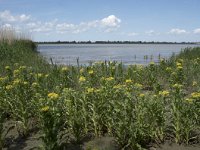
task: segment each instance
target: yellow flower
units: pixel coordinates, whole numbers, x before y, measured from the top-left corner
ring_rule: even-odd
[[[49,74],[47,74],[46,73],[45,78],[48,78],[49,76]]]
[[[94,92],[94,88],[89,88],[88,87],[87,92],[90,93]]]
[[[155,62],[151,62],[148,64],[152,65],[155,65]]]
[[[189,98],[185,99],[187,101],[185,102],[192,103],[193,103],[193,99]]]
[[[177,66],[177,69],[182,70],[184,68],[181,66]]]
[[[6,90],[10,90],[14,87],[11,85],[7,85],[6,88]]]
[[[113,77],[109,77],[104,80],[109,81],[111,81],[115,79]]]
[[[195,92],[191,93],[192,98],[196,99],[200,98],[200,92]]]
[[[23,82],[24,85],[28,85],[28,82],[24,81],[26,82]]]
[[[41,73],[39,73],[35,75],[39,78],[40,78],[44,75]]]
[[[167,67],[166,70],[167,71],[169,72],[173,69],[171,67]]]
[[[179,89],[184,85],[179,84],[175,84],[171,87]]]
[[[115,89],[119,89],[123,88],[123,85],[119,84],[112,87]]]
[[[80,76],[79,81],[80,82],[85,82],[86,80],[87,79],[83,76]]]
[[[142,93],[138,95],[140,96],[139,97],[143,98],[143,97],[146,95]]]
[[[6,66],[5,69],[8,70],[10,69],[10,66]]]
[[[28,67],[24,66],[20,66],[19,69],[22,70],[26,69]]]
[[[193,81],[192,86],[196,86],[197,84],[197,82],[195,81]]]
[[[88,72],[90,75],[94,73],[94,71],[93,70],[89,70]]]
[[[84,71],[84,68],[81,68],[80,71],[81,75]]]
[[[46,107],[41,108],[42,113],[43,112],[47,112],[49,110],[49,106],[44,106]]]
[[[59,95],[55,93],[49,93],[48,96],[48,98],[53,99],[53,100],[58,99]]]
[[[128,79],[124,82],[129,83],[133,82],[132,81],[131,79]]]
[[[32,87],[37,87],[39,84],[37,82],[33,82],[32,85]]]
[[[64,72],[66,72],[70,69],[67,67],[62,67],[61,71]]]
[[[20,79],[16,79],[13,81],[13,85],[17,85],[22,81]]]
[[[14,73],[13,71],[15,78],[18,74],[19,75],[20,72],[17,68],[15,71],[14,69]]]
[[[167,90],[163,91],[159,91],[159,95],[165,96],[163,97],[169,96],[169,91],[165,91]]]
[[[5,77],[0,77],[0,82],[3,82],[7,80],[9,78]]]
[[[183,65],[179,62],[176,62],[176,66],[178,67]]]

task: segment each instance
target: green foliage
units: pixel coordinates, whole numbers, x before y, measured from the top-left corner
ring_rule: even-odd
[[[89,135],[93,137],[100,137],[106,135],[114,137],[119,148],[128,149],[140,149],[144,148],[151,142],[161,143],[170,138],[176,142],[189,144],[193,140],[198,140],[198,133],[200,124],[199,120],[200,112],[200,78],[198,74],[200,71],[200,48],[187,49],[179,55],[175,56],[168,60],[161,59],[159,64],[150,63],[148,66],[131,65],[126,68],[122,63],[112,62],[97,62],[88,66],[62,66],[50,65],[33,50],[35,47],[33,43],[29,41],[15,41],[11,43],[0,42],[1,60],[0,95],[0,110],[10,115],[12,119],[19,123],[20,121],[19,131],[26,135],[32,127],[28,123],[33,119],[39,121],[37,125],[42,133],[42,137],[45,149],[59,149],[62,142],[66,143],[74,141],[79,144],[83,143],[83,139]],[[4,120],[1,115],[0,129],[2,134]]]

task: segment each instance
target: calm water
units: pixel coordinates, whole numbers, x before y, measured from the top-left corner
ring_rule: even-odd
[[[162,58],[168,58],[174,53],[176,54],[180,52],[183,48],[190,47],[195,47],[200,46],[200,45],[180,44],[39,44],[38,47],[38,51],[49,60],[52,58],[53,62],[57,64],[70,64],[74,65],[77,64],[77,58],[79,58],[79,63],[82,64],[86,64],[86,66],[89,62],[100,61],[106,61],[104,60],[117,61],[122,62],[127,65],[130,64],[145,64],[150,62],[151,61],[157,62],[159,60],[159,56]],[[148,59],[144,59],[144,56],[148,56]]]

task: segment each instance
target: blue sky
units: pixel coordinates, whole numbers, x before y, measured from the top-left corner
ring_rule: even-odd
[[[111,40],[152,41],[170,41],[175,42],[190,41],[195,42],[200,41],[200,0],[123,0],[125,1],[119,0],[0,0],[0,27],[10,27],[15,28],[17,32],[27,33],[32,36],[33,40],[38,41],[46,41],[69,40],[84,41],[89,40],[93,41],[100,40]]]

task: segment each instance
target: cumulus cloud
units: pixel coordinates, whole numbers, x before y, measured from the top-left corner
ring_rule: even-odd
[[[0,20],[7,22],[15,22],[19,21],[22,22],[27,21],[31,18],[30,15],[20,14],[22,15],[15,15],[15,16],[10,13],[10,11],[6,10],[2,12],[0,12]]]
[[[172,29],[168,32],[171,34],[185,34],[189,32],[185,31],[187,30],[176,28]]]
[[[194,30],[193,33],[198,34],[200,34],[200,28],[198,28]]]
[[[114,15],[110,15],[104,18],[96,20],[94,20],[86,22],[82,22],[78,24],[75,24],[67,22],[60,22],[56,19],[48,22],[44,22],[39,20],[34,19],[29,15],[24,14],[14,15],[9,11],[7,10],[0,12],[0,21],[2,21],[4,26],[8,26],[8,24],[11,26],[16,27],[20,30],[20,26],[22,30],[26,30],[34,33],[35,32],[41,33],[39,32],[48,33],[52,32],[64,34],[65,33],[76,33],[74,34],[85,32],[89,30],[95,29],[96,31],[107,32],[112,32],[118,30],[116,29],[120,27],[121,20]],[[22,28],[23,25],[23,29]]]
[[[105,18],[104,18],[100,21],[103,26],[112,27],[119,27],[119,25],[121,21],[120,19],[113,15],[111,15],[109,16]]]

